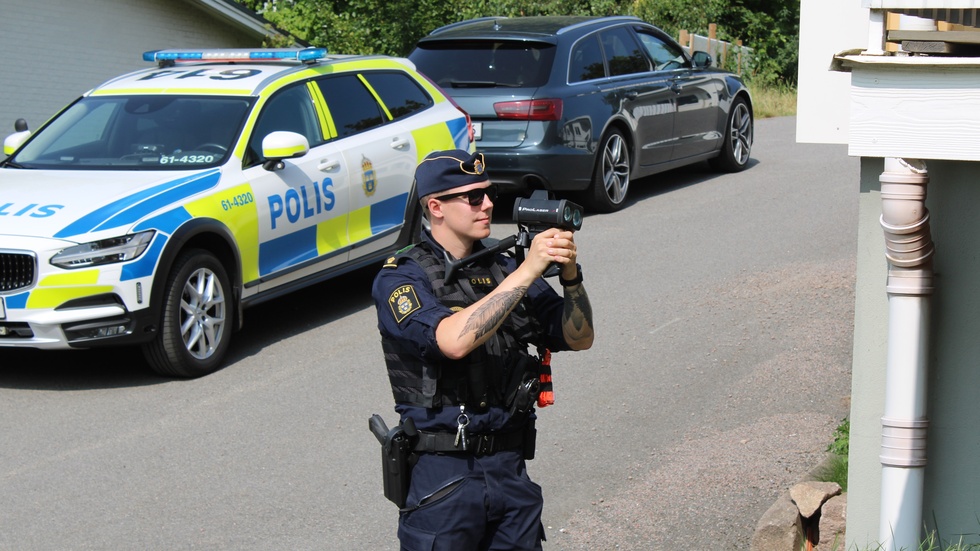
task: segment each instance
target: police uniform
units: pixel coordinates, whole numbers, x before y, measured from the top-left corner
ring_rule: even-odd
[[[543,503],[541,488],[527,477],[525,460],[533,457],[535,411],[522,390],[538,384],[542,367],[538,352],[569,350],[562,331],[564,300],[542,277],[535,280],[520,303],[486,343],[461,360],[446,359],[436,342],[435,331],[440,321],[484,297],[517,267],[515,259],[503,253],[489,254],[455,272],[455,276],[446,280],[446,253],[426,230],[419,244],[389,259],[374,280],[373,290],[385,359],[398,414],[404,425],[410,418],[418,432],[408,497],[400,513],[398,535],[403,550],[541,549],[544,532],[540,519]],[[474,253],[485,246],[477,241]]]

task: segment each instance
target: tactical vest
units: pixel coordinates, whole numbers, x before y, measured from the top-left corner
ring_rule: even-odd
[[[382,345],[395,402],[429,408],[465,404],[468,410],[482,411],[491,406],[508,407],[518,386],[528,377],[538,377],[540,361],[528,352],[528,345],[537,340],[539,323],[528,313],[529,301],[523,298],[490,339],[461,360],[444,360],[435,364],[419,357],[416,349],[389,338],[382,338]],[[441,259],[423,242],[399,254],[393,264],[414,260],[424,270],[439,301],[455,311],[472,305],[498,286],[506,276],[492,255],[458,271],[450,283],[445,280],[446,267]]]

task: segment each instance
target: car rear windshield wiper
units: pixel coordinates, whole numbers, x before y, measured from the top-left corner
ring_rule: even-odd
[[[454,80],[449,82],[452,88],[482,88],[505,87],[509,87],[514,88],[523,86],[518,84],[506,83],[502,83],[491,81],[458,81]]]

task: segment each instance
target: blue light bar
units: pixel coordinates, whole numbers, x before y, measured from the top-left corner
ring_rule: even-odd
[[[313,61],[326,57],[328,52],[326,48],[278,48],[276,49],[223,49],[185,50],[175,49],[148,51],[143,53],[143,60],[150,62],[216,61],[295,61],[304,62]]]

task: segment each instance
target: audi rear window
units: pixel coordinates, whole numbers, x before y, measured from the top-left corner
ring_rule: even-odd
[[[449,41],[422,44],[413,51],[410,57],[420,71],[444,88],[485,87],[539,87],[547,83],[555,55],[555,45],[520,41]]]

